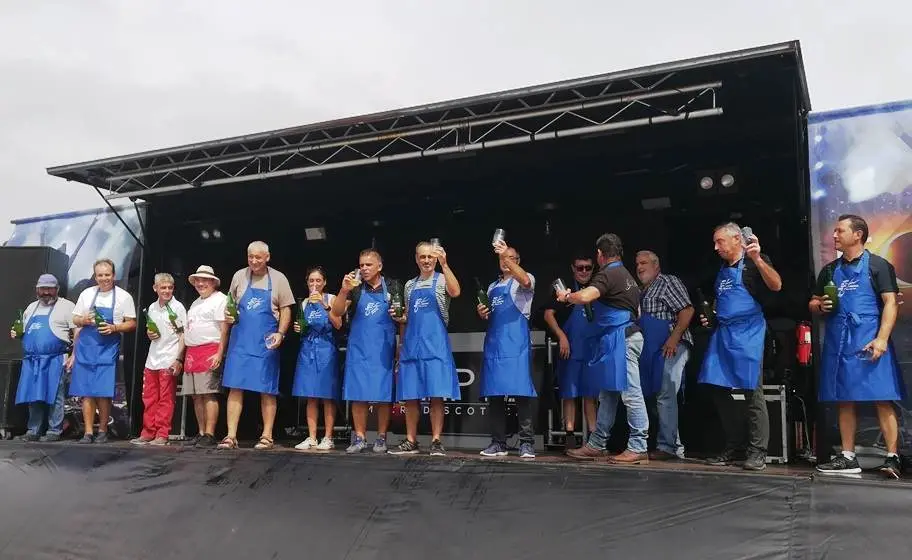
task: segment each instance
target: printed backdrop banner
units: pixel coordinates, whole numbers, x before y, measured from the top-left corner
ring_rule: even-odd
[[[912,100],[905,102],[830,112],[811,115],[809,123],[809,150],[812,232],[815,272],[837,256],[832,239],[832,231],[838,215],[849,213],[862,216],[869,223],[870,233],[866,249],[887,259],[895,267],[900,288],[907,295],[912,284]],[[900,307],[900,317],[892,334],[907,388],[912,388],[912,303]],[[870,406],[859,409],[858,452],[883,452],[883,442],[874,412]],[[904,449],[912,448],[912,399],[899,403],[901,444]],[[828,407],[826,426],[828,440],[838,445],[838,430],[834,407]],[[818,450],[818,455],[825,456],[825,450]]]

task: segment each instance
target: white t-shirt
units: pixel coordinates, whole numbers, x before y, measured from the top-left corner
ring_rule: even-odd
[[[199,297],[192,303],[187,315],[187,328],[185,329],[184,340],[186,346],[200,346],[206,344],[219,343],[221,338],[221,325],[225,320],[225,313],[227,301],[227,296],[220,292],[214,292],[205,299]]]
[[[535,279],[533,275],[527,272],[531,283],[528,289],[521,286],[519,282],[514,279],[510,290],[510,294],[517,309],[528,319],[530,318],[535,288]],[[505,285],[510,279],[504,280],[502,279],[490,284],[487,291],[489,297],[493,288]]]
[[[163,370],[169,368],[179,356],[180,344],[180,335],[170,321],[167,306],[161,306],[157,300],[149,308],[147,312],[157,326],[161,337],[151,342],[146,362],[145,367],[152,370]],[[178,327],[187,327],[187,313],[183,305],[177,300],[173,298],[167,304],[177,316],[175,322]],[[145,320],[140,324],[143,332],[145,329]]]
[[[49,323],[52,333],[61,340],[66,342],[70,342],[69,331],[76,328],[73,322],[73,310],[76,305],[72,302],[63,298],[59,298],[51,311],[51,306],[47,306],[41,305],[39,301],[33,301],[26,309],[23,313],[23,326],[26,330],[32,316],[36,316],[47,315],[50,311]]]
[[[125,290],[118,287],[111,291],[98,293],[98,286],[92,286],[84,290],[79,296],[73,311],[73,315],[84,316],[90,313],[93,307],[93,299],[95,299],[94,307],[105,308],[110,308],[112,305],[113,294],[116,294],[116,302],[114,302],[114,324],[118,324],[123,323],[125,319],[136,319],[136,313],[134,301],[131,295]],[[99,295],[95,298],[96,293]]]

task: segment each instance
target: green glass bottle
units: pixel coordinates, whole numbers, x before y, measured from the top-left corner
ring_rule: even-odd
[[[227,314],[233,318],[236,323],[238,319],[238,310],[237,305],[233,298],[233,295],[229,292],[227,301],[226,306],[226,310]]]
[[[93,315],[94,325],[97,327],[106,322],[104,318],[99,311],[98,311],[96,307],[94,310],[93,308]]]
[[[178,315],[172,309],[169,303],[168,305],[167,303],[166,308],[169,321],[170,322],[175,325],[178,318]]]
[[[483,288],[477,276],[474,280],[476,285],[476,298],[478,304],[490,309],[490,302],[487,293]]]
[[[23,313],[22,309],[17,311],[17,316],[13,323],[11,328],[15,333],[17,338],[21,338],[24,333],[24,326]]]
[[[824,287],[824,295],[828,297],[832,304],[831,312],[837,310],[839,303],[839,299],[838,288],[833,281],[832,277]]]
[[[404,315],[404,299],[401,287],[398,282],[391,282],[391,286],[389,286],[390,299],[390,303],[396,318],[402,318]]]
[[[305,310],[305,304],[303,299],[299,298],[297,303],[298,311],[296,322],[300,329],[300,333],[303,337],[309,330],[309,325],[307,321]]]
[[[152,318],[150,314],[147,309],[146,318],[146,330],[156,335],[161,335],[160,331],[157,325]]]

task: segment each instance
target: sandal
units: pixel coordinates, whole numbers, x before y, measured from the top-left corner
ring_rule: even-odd
[[[258,443],[254,447],[254,449],[261,450],[266,450],[274,448],[274,443],[272,439],[264,436],[259,439]]]
[[[217,446],[218,449],[238,449],[238,444],[237,439],[226,436]]]

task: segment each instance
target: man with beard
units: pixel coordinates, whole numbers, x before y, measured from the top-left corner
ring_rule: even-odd
[[[187,326],[184,336],[186,355],[182,380],[182,396],[191,396],[198,427],[198,435],[187,441],[187,445],[210,449],[216,445],[214,434],[219,412],[219,403],[217,398],[220,388],[218,372],[222,364],[229,336],[229,326],[226,320],[227,296],[219,291],[220,280],[210,266],[202,265],[188,279],[199,296],[191,305],[187,315]]]
[[[404,325],[396,389],[398,402],[405,401],[407,438],[388,452],[392,454],[414,454],[419,452],[417,433],[420,416],[419,401],[429,399],[432,438],[429,455],[442,457],[446,452],[440,440],[444,421],[444,398],[458,400],[460,396],[459,382],[447,329],[450,301],[461,294],[460,284],[449,266],[445,249],[423,241],[416,246],[416,260],[420,275],[406,283],[404,296],[406,313],[401,317],[396,317],[395,310],[391,308],[390,313],[394,320]],[[439,261],[442,273],[435,272]]]
[[[869,231],[865,219],[855,215],[841,215],[832,234],[836,250],[842,252],[841,257],[827,264],[819,273],[815,294],[809,303],[811,312],[825,317],[825,337],[823,342],[819,394],[820,402],[837,402],[842,453],[830,462],[818,465],[817,470],[824,474],[856,474],[862,472],[854,452],[857,426],[856,402],[872,402],[875,406],[887,453],[881,472],[898,479],[901,473],[901,465],[898,454],[899,438],[897,414],[893,402],[905,398],[905,388],[891,339],[898,312],[897,298],[898,288],[894,267],[886,260],[864,249]],[[836,292],[836,300],[831,299],[829,292]]]
[[[143,374],[143,391],[142,396],[144,409],[142,429],[139,437],[131,441],[134,445],[167,445],[172,425],[176,385],[175,378],[182,372],[184,352],[184,330],[187,323],[186,309],[174,296],[174,280],[171,274],[159,273],[154,276],[153,290],[158,296],[157,301],[150,305],[147,311],[146,334],[151,342]]]
[[[688,327],[695,313],[686,288],[676,276],[662,273],[658,257],[653,251],[638,251],[636,258],[636,273],[642,285],[640,325],[644,339],[643,350],[639,360],[641,384],[644,398],[655,395],[659,427],[656,452],[650,454],[650,459],[661,460],[684,458],[684,448],[678,432],[678,393],[682,384],[683,374],[693,342]]]
[[[350,446],[345,451],[350,454],[359,453],[367,449],[366,434],[370,403],[377,403],[378,435],[373,446],[373,453],[384,453],[388,451],[386,440],[393,398],[393,370],[398,351],[396,340],[397,328],[389,313],[390,304],[388,281],[381,275],[383,264],[381,254],[374,249],[364,249],[359,256],[359,268],[344,277],[339,294],[333,301],[331,311],[335,316],[340,317],[349,312],[351,326],[346,349],[343,383],[343,399],[351,402],[351,412],[354,429]]]
[[[259,240],[249,244],[247,251],[247,267],[235,272],[228,291],[238,303],[238,318],[226,312],[226,321],[232,325],[222,382],[223,386],[230,389],[227,404],[227,416],[228,434],[219,445],[219,449],[237,449],[237,430],[243,406],[243,391],[259,393],[263,426],[262,433],[254,448],[260,450],[274,448],[273,430],[276,413],[276,396],[278,392],[280,366],[278,350],[285,338],[291,323],[292,308],[296,303],[286,275],[268,266],[270,259],[269,246]]]
[[[647,443],[649,420],[641,388],[638,362],[643,346],[643,337],[636,322],[639,306],[639,290],[636,282],[622,264],[623,248],[619,235],[608,233],[597,239],[597,257],[600,269],[589,286],[575,292],[569,290],[556,294],[558,301],[579,305],[592,304],[594,319],[593,352],[587,373],[591,385],[600,391],[596,425],[586,444],[579,448],[568,451],[566,455],[579,460],[605,459],[615,464],[637,464],[648,462]],[[619,400],[625,405],[629,429],[628,445],[622,453],[608,458],[606,447],[614,424]]]
[[[724,262],[717,275],[714,288],[716,298],[714,303],[717,325],[711,336],[697,382],[712,386],[713,395],[726,436],[726,447],[721,455],[707,460],[709,465],[722,466],[732,464],[743,448],[743,442],[739,440],[744,419],[737,409],[732,394],[733,390],[744,392],[747,403],[748,443],[747,458],[743,465],[744,470],[764,470],[769,436],[768,411],[762,388],[762,361],[765,343],[766,323],[762,304],[769,300],[770,293],[781,291],[782,280],[766,255],[762,253],[757,235],[745,240],[739,226],[734,223],[727,223],[715,228],[713,238],[715,251]],[[709,326],[708,318],[701,315],[701,323],[705,327]]]
[[[72,315],[75,304],[58,296],[58,281],[52,274],[41,274],[36,284],[36,300],[28,305],[22,316],[22,333],[11,330],[11,339],[21,338],[24,354],[16,397],[16,404],[28,404],[27,432],[20,438],[25,441],[59,441],[62,431],[65,395],[64,371],[72,367],[72,355],[68,356],[74,325]],[[46,432],[42,432],[46,421]]]
[[[592,430],[596,423],[596,400],[599,391],[586,384],[586,373],[591,355],[590,341],[592,334],[592,305],[569,305],[550,300],[544,312],[544,321],[557,339],[559,352],[556,370],[558,381],[559,394],[562,401],[563,420],[566,431],[565,441],[566,451],[580,446],[575,435],[576,399],[582,398],[583,412],[588,430]],[[577,291],[588,286],[593,275],[594,263],[592,257],[580,252],[573,260],[570,267],[573,281],[567,285],[572,287],[573,291]]]
[[[116,371],[120,356],[121,334],[136,330],[136,314],[134,300],[128,292],[115,286],[115,264],[109,259],[99,259],[93,265],[93,275],[97,286],[86,288],[79,296],[73,310],[73,323],[81,329],[74,350],[74,361],[69,391],[71,396],[82,397],[82,408],[85,433],[79,444],[108,443],[107,430],[113,396],[115,391]],[[95,411],[98,410],[98,434],[94,435]]]

